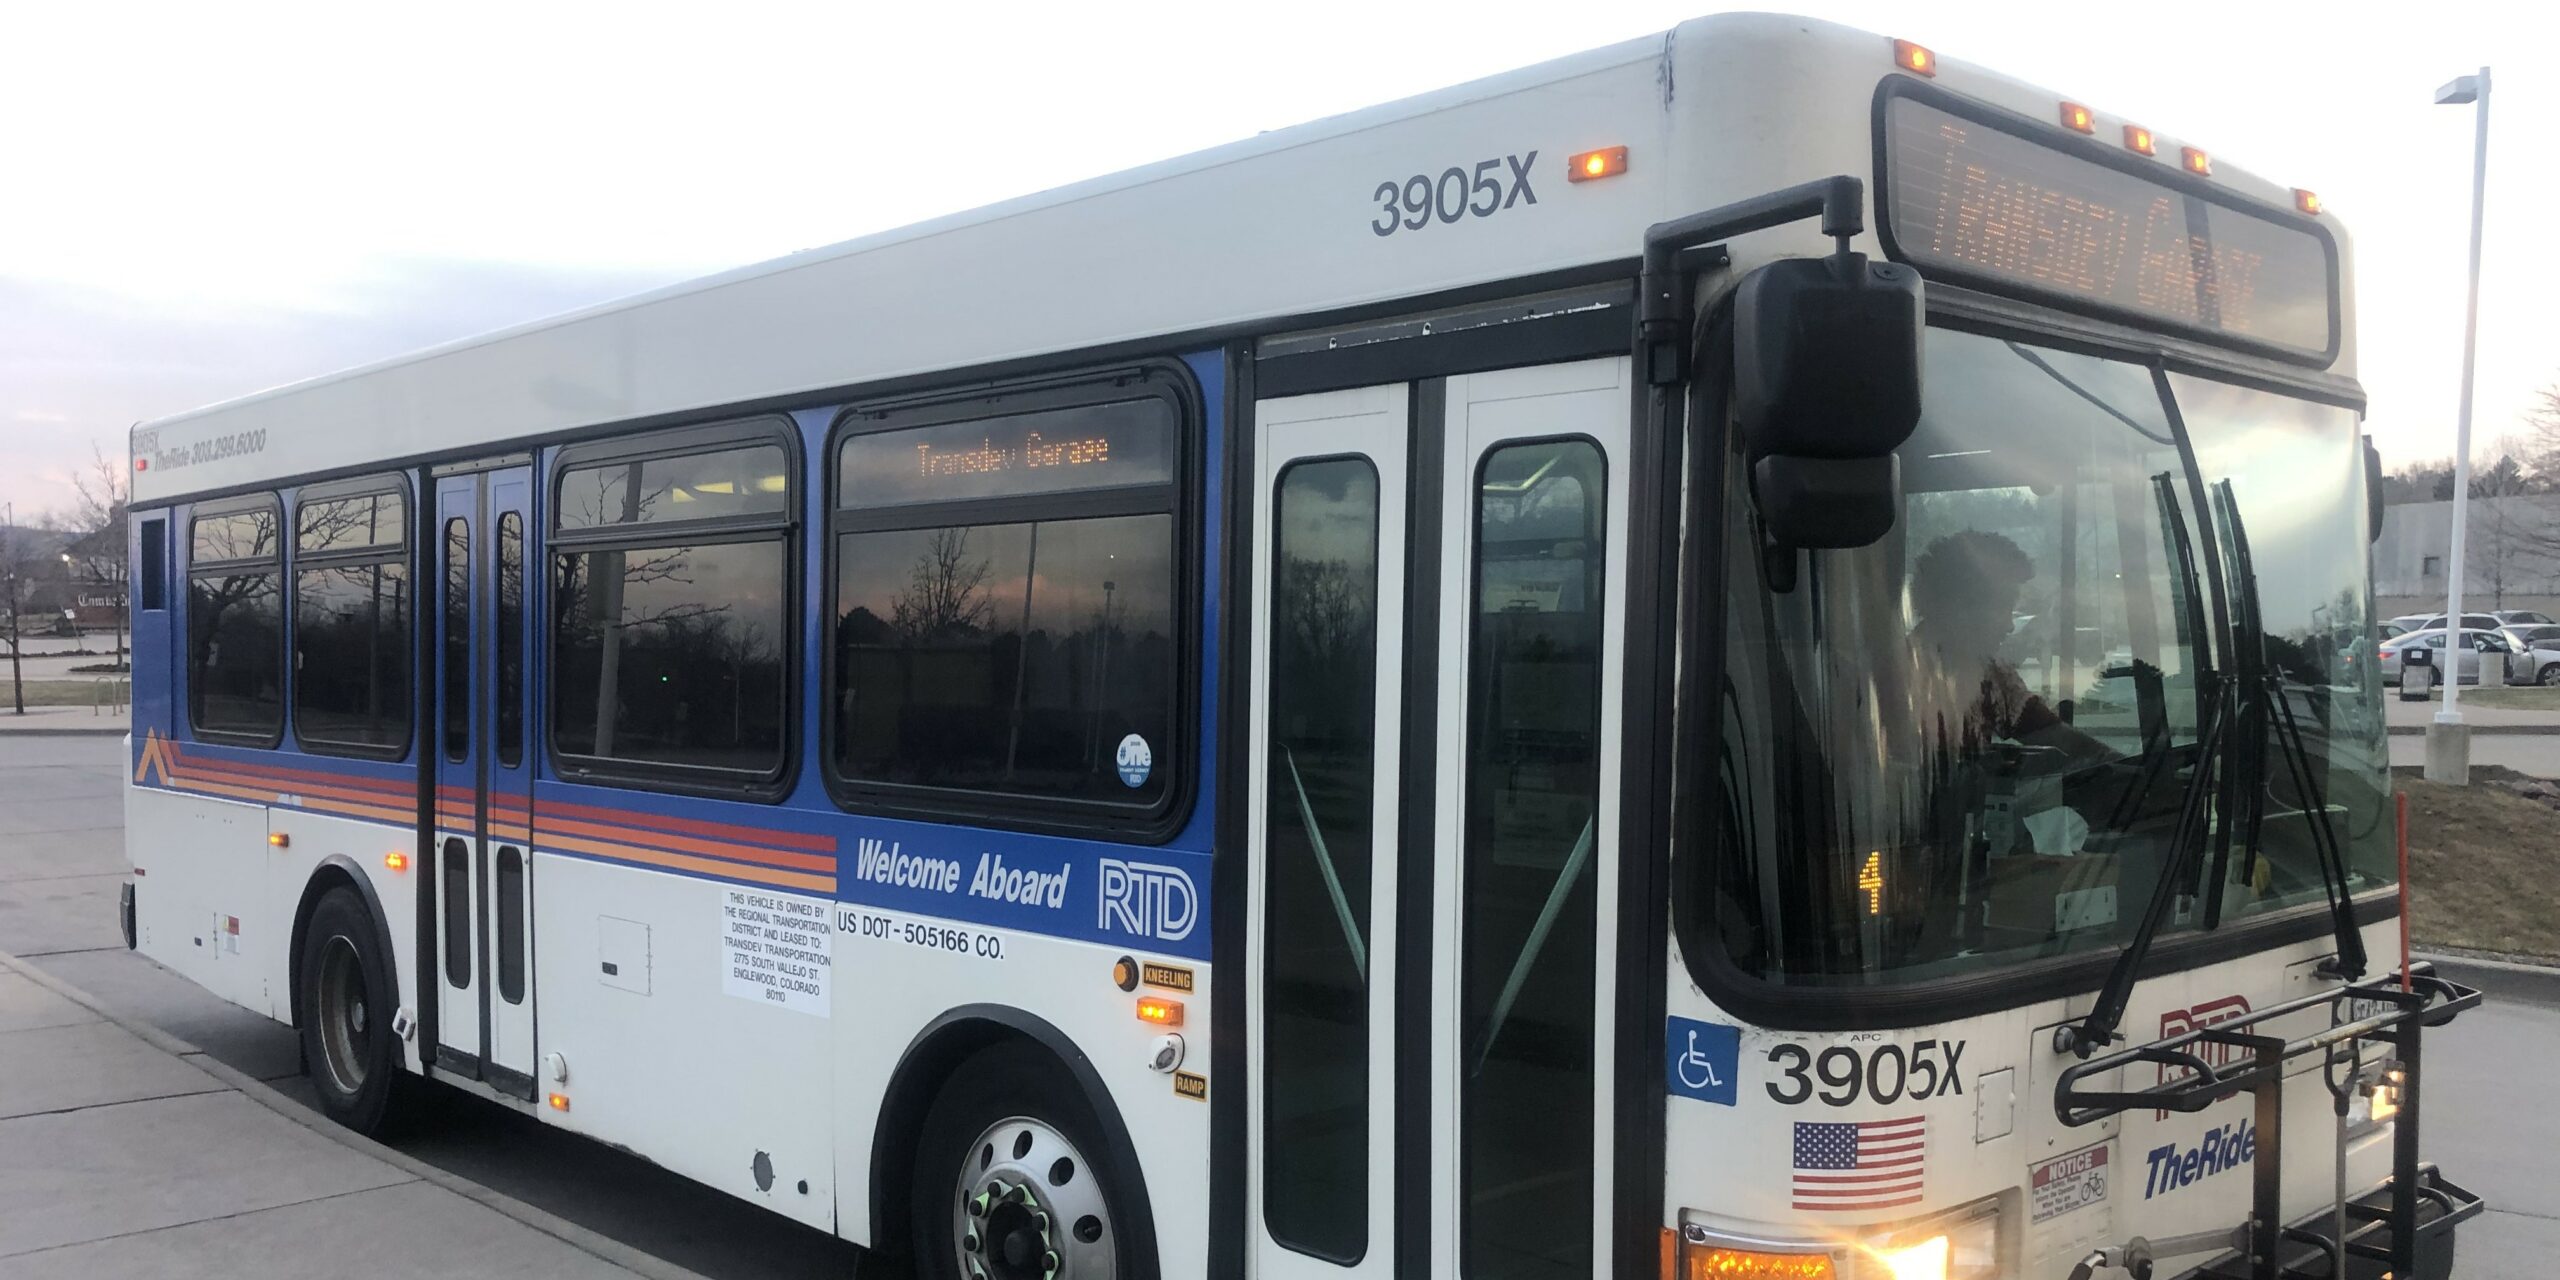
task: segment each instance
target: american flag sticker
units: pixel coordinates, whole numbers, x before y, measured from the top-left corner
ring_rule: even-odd
[[[1793,1207],[1799,1210],[1828,1211],[1872,1210],[1917,1204],[1923,1197],[1927,1140],[1925,1115],[1897,1119],[1856,1122],[1795,1122],[1793,1126],[1792,1185]]]

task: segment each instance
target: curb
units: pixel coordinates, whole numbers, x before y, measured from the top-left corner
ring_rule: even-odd
[[[2517,962],[2465,955],[2418,952],[2413,958],[2431,961],[2444,976],[2483,990],[2492,996],[2539,1004],[2560,1006],[2560,966]]]
[[[180,1058],[270,1110],[312,1132],[481,1205],[596,1258],[652,1280],[704,1280],[708,1278],[424,1162],[346,1129],[268,1085],[215,1059],[201,1049],[158,1028],[120,1015],[78,988],[0,950],[0,969],[16,973],[79,1005],[160,1050]]]
[[[2540,725],[2492,725],[2472,724],[2468,726],[2473,738],[2493,736],[2549,736],[2560,735],[2560,724]],[[2423,736],[2427,731],[2427,726],[2388,726],[2388,736]]]

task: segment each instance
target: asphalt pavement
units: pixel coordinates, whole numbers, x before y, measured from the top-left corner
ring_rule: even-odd
[[[0,735],[0,951],[97,1002],[92,1010],[0,965],[0,1277],[221,1273],[312,1241],[366,1239],[368,1275],[397,1275],[370,1260],[415,1247],[454,1262],[435,1274],[628,1275],[622,1270],[562,1242],[587,1234],[714,1280],[841,1280],[858,1275],[861,1253],[840,1241],[663,1171],[637,1158],[451,1092],[440,1095],[420,1123],[377,1156],[335,1141],[313,1111],[283,1139],[253,1095],[269,1088],[309,1109],[294,1031],[225,1003],[124,948],[115,923],[117,888],[127,873],[121,819],[122,745],[111,738]],[[2489,989],[2490,1003],[2429,1038],[2425,1148],[2454,1179],[2487,1196],[2493,1208],[2461,1238],[2459,1276],[2486,1280],[2545,1275],[2560,1252],[2560,1109],[2543,1104],[2538,1085],[2560,1054],[2560,976],[2469,971]],[[229,1190],[197,1201],[187,1222],[119,1220],[99,1209],[133,1200],[110,1183],[49,1192],[50,1126],[111,1109],[127,1113],[136,1135],[190,1135],[185,1159],[114,1173],[166,1187],[194,1178]],[[305,1159],[226,1164],[229,1143],[307,1148]],[[510,1217],[486,1212],[467,1192],[480,1187],[533,1212]],[[495,1271],[481,1251],[503,1245],[544,1263]],[[203,1052],[191,1061],[156,1041],[170,1037]],[[528,1230],[524,1219],[557,1221],[556,1236]],[[46,1089],[90,1092],[16,1103]]]
[[[695,1273],[711,1280],[847,1280],[861,1272],[862,1252],[841,1241],[662,1170],[644,1160],[450,1091],[431,1091],[423,1115],[379,1157],[337,1150],[335,1136],[292,1125],[286,1149],[307,1148],[305,1158],[231,1163],[224,1151],[278,1140],[260,1125],[279,1120],[215,1071],[282,1095],[318,1125],[294,1030],[224,1002],[123,947],[116,920],[117,888],[128,872],[122,829],[122,744],[114,738],[0,734],[0,952],[95,999],[94,1013],[0,965],[0,1278],[235,1273],[287,1276],[297,1242],[367,1239],[365,1275],[407,1275],[372,1259],[420,1247],[449,1263],[431,1274],[601,1276]],[[127,1111],[141,1133],[189,1139],[165,1169],[96,1167],[105,1184],[72,1180],[51,1158],[67,1116],[103,1117]],[[499,1214],[480,1212],[438,1178],[524,1205],[574,1238],[585,1232],[644,1254],[641,1267],[614,1267]],[[75,1230],[68,1211],[85,1202],[125,1206],[178,1178],[230,1189],[172,1209],[175,1220],[99,1221],[95,1207]],[[203,1052],[187,1060],[113,1024],[111,1016]],[[95,1078],[92,1092],[60,1101],[41,1091]],[[353,1274],[323,1254],[309,1275]],[[380,1203],[346,1192],[362,1184]],[[16,1016],[49,1024],[14,1028]]]

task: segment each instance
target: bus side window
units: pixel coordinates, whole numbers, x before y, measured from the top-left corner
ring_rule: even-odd
[[[167,548],[167,521],[163,518],[152,518],[141,522],[139,558],[139,585],[140,607],[148,612],[166,609]]]
[[[1175,735],[1183,657],[1176,507],[1181,410],[1173,397],[1112,388],[1098,404],[1094,392],[1024,396],[1019,408],[883,431],[860,418],[839,445],[834,537],[832,764],[837,779],[863,788],[964,791],[1126,814],[1155,812],[1171,802],[1181,757]]]
[[[188,714],[190,726],[200,737],[271,747],[281,738],[283,718],[283,601],[280,509],[272,494],[197,512],[192,523],[188,610]]]

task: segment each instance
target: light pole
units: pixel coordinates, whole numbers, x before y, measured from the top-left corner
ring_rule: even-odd
[[[12,686],[14,714],[23,716],[25,712],[19,650],[19,595],[17,579],[17,533],[14,523],[14,503],[0,510],[0,545],[0,570],[5,570],[9,613],[9,643],[12,672]]]
[[[2462,609],[2467,566],[2465,550],[2470,463],[2469,451],[2484,210],[2491,80],[2490,69],[2484,65],[2475,75],[2458,77],[2438,90],[2434,101],[2440,105],[2476,105],[2475,145],[2468,289],[2458,416],[2452,519],[2449,557],[2445,695],[2426,737],[2425,774],[2430,781],[2467,786],[2469,759],[2468,727],[2459,713],[2459,639],[2463,636]]]

